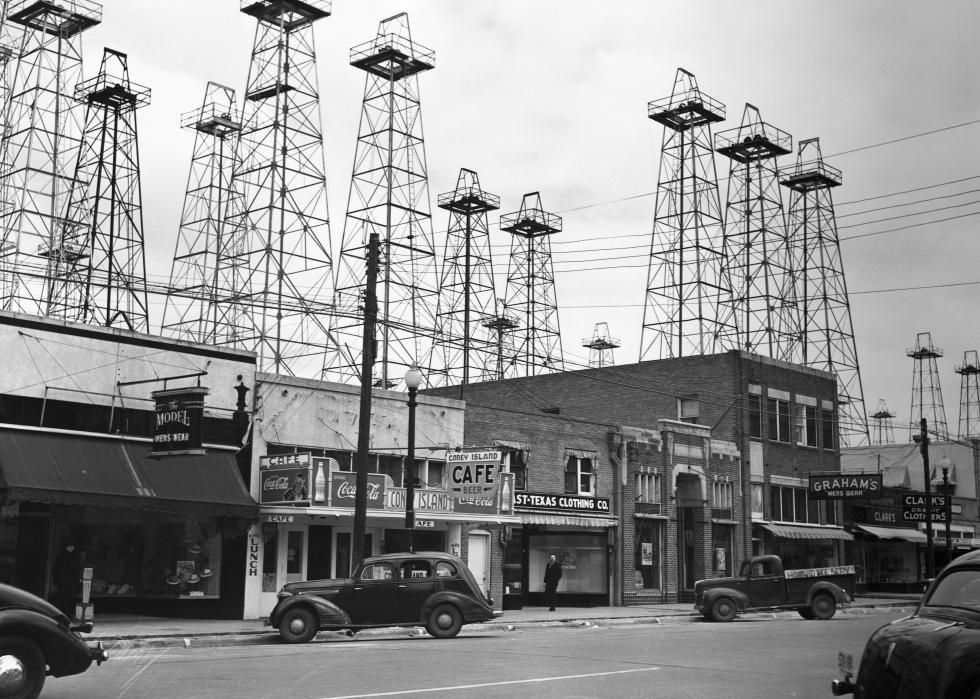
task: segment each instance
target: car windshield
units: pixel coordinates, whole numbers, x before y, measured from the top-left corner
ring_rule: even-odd
[[[951,572],[939,580],[924,604],[927,607],[955,607],[980,612],[980,570],[964,569]]]

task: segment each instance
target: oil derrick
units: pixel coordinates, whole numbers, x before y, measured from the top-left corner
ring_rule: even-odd
[[[589,367],[602,367],[614,364],[613,350],[621,346],[620,340],[610,336],[607,322],[600,322],[595,325],[592,337],[583,339],[583,347],[590,349],[589,360]]]
[[[562,218],[543,210],[539,192],[524,194],[520,211],[501,216],[500,229],[512,235],[507,279],[505,308],[516,317],[521,325],[521,331],[515,335],[515,348],[513,357],[504,373],[510,378],[563,371],[563,360],[550,240],[551,235],[562,230]]]
[[[85,130],[60,238],[41,250],[51,263],[49,286],[49,315],[73,321],[145,332],[149,330],[136,111],[149,103],[150,90],[129,80],[127,55],[107,48],[104,52],[99,75],[76,86],[75,97],[86,105]]]
[[[969,350],[964,352],[963,363],[955,368],[955,372],[961,375],[960,404],[958,438],[963,439],[980,438],[980,359],[976,350]]]
[[[930,332],[917,333],[916,346],[907,350],[906,354],[914,360],[912,397],[910,415],[910,433],[909,442],[913,441],[913,436],[921,434],[921,419],[925,418],[931,433],[939,439],[944,440],[948,439],[948,432],[943,401],[937,358],[943,356],[943,351],[933,346]]]
[[[507,313],[504,300],[497,298],[497,313],[483,320],[483,325],[492,333],[495,339],[494,363],[491,378],[496,379],[503,379],[514,358],[514,331],[519,325],[517,318],[511,314]]]
[[[241,11],[257,20],[242,114],[242,123],[230,186],[237,204],[225,214],[225,242],[218,250],[215,304],[220,310],[213,329],[218,343],[256,352],[261,371],[312,378],[321,376],[328,345],[329,286],[333,274],[313,28],[315,22],[330,15],[331,3],[326,0],[242,0]]]
[[[45,0],[7,1],[2,40],[17,41],[7,56],[12,67],[5,66],[4,75],[10,80],[3,111],[4,116],[0,160],[0,308],[36,315],[49,315],[49,280],[59,261],[55,252],[63,232],[63,217],[73,185],[74,173],[81,146],[83,106],[74,100],[74,89],[82,79],[82,32],[101,22],[102,9],[99,3],[80,0],[69,3],[56,3]]]
[[[499,209],[499,197],[481,189],[477,173],[464,168],[460,170],[456,190],[439,195],[436,205],[449,212],[449,224],[439,291],[439,308],[437,314],[438,333],[433,351],[444,355],[439,365],[444,373],[430,372],[429,384],[463,385],[476,381],[489,380],[495,376],[496,342],[487,321],[493,320],[496,302],[489,236],[488,212]]]
[[[889,411],[884,400],[879,398],[876,411],[871,416],[873,423],[873,429],[871,437],[872,444],[878,445],[891,444],[895,443],[894,433],[892,419],[895,417],[895,413]]]
[[[412,41],[407,14],[401,13],[381,21],[375,38],[351,49],[350,63],[366,73],[364,95],[335,290],[335,333],[343,352],[334,353],[327,375],[336,380],[351,382],[360,379],[360,354],[366,282],[365,269],[368,239],[375,233],[380,241],[380,261],[377,279],[378,308],[374,386],[390,387],[400,381],[409,368],[432,356],[432,342],[436,326],[438,280],[431,220],[418,74],[434,68],[434,52]],[[430,368],[438,375],[442,368],[433,364]]]
[[[740,349],[778,359],[790,357],[798,329],[792,297],[793,287],[781,192],[779,185],[776,158],[792,151],[792,136],[763,121],[757,108],[746,103],[741,126],[715,135],[716,152],[731,158],[725,220],[723,285],[731,291],[722,301],[723,311],[719,314],[724,320],[719,339],[723,349]]]
[[[173,261],[162,325],[163,334],[197,343],[224,344],[235,339],[224,334],[218,335],[218,318],[243,317],[244,309],[232,310],[221,306],[218,299],[228,304],[233,289],[241,288],[245,270],[237,262],[243,261],[242,238],[229,235],[226,220],[240,216],[241,200],[231,189],[231,175],[235,168],[236,147],[242,127],[234,90],[213,82],[208,82],[202,106],[181,116],[181,127],[196,132],[181,220]],[[223,331],[237,328],[239,323],[221,326]]]
[[[793,354],[782,358],[836,375],[839,430],[842,445],[851,446],[869,442],[869,432],[852,321],[835,217],[832,190],[842,182],[841,172],[823,162],[818,138],[799,141],[796,166],[783,173],[779,182],[790,190],[787,220],[791,266],[795,287],[792,297],[796,302],[800,326]]]
[[[716,337],[727,334],[719,328],[719,300],[729,293],[722,285],[723,241],[723,222],[712,139],[711,124],[725,120],[725,105],[700,92],[693,74],[679,67],[671,96],[648,103],[648,117],[664,126],[639,360],[708,354],[714,351]]]

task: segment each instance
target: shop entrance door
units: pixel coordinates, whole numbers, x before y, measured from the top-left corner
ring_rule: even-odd
[[[263,526],[263,572],[261,606],[263,610],[271,611],[277,600],[278,591],[285,583],[306,580],[307,541],[306,528],[299,526],[288,526],[266,523]]]
[[[485,532],[472,532],[468,535],[467,544],[468,542],[467,565],[485,596],[488,592],[489,550],[490,552],[489,534]]]

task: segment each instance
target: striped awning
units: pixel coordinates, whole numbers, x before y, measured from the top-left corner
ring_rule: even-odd
[[[522,524],[530,524],[560,526],[570,526],[594,528],[618,527],[618,520],[607,518],[577,516],[560,514],[552,514],[536,512],[520,512]]]
[[[777,537],[789,539],[818,540],[837,540],[852,541],[854,536],[840,528],[832,527],[806,526],[764,523],[758,523],[761,527]]]
[[[863,532],[884,540],[902,540],[917,543],[927,543],[927,537],[925,533],[915,529],[891,527],[880,527],[860,524],[862,525],[854,525],[854,528]]]

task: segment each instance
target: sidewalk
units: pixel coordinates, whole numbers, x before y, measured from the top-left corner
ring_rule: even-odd
[[[278,632],[258,620],[179,619],[125,615],[96,615],[94,632],[85,638],[90,641],[102,641],[112,658],[112,652],[137,648],[198,647],[277,642]],[[512,630],[530,627],[641,623],[645,624],[674,623],[701,619],[689,603],[622,607],[561,608],[551,613],[544,607],[529,607],[519,610],[506,610],[500,618],[482,625],[467,625],[462,632],[484,628]],[[841,610],[837,614],[862,614],[888,608],[913,611],[919,599],[917,595],[888,595],[876,593],[872,596],[858,596],[852,604]],[[367,637],[400,637],[419,634],[418,627],[363,630],[357,635]],[[771,615],[796,613],[779,611],[757,613]],[[337,632],[321,632],[320,638],[326,638]]]

